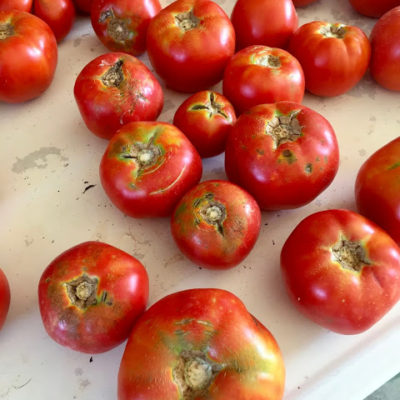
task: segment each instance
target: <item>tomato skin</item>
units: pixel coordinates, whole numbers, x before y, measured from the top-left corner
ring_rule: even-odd
[[[387,233],[372,222],[360,215],[348,210],[327,210],[310,215],[301,221],[287,239],[281,251],[281,266],[289,296],[299,311],[321,326],[341,334],[358,334],[368,329],[384,316],[400,298],[400,249]],[[353,242],[354,250],[347,253],[343,252],[341,260],[349,260],[348,266],[342,266],[340,259],[334,254],[340,254],[338,245],[344,241]],[[357,271],[350,267],[350,260],[357,261]]]
[[[231,18],[236,34],[236,46],[237,50],[253,45],[263,45],[272,47],[285,48],[291,36],[298,26],[298,17],[295,9],[292,0],[237,0],[232,12]]]
[[[0,267],[0,331],[3,326],[5,322],[9,310],[10,302],[10,289],[8,281],[6,276],[2,269]]]
[[[136,323],[129,338],[121,362],[118,378],[118,400],[166,400],[189,398],[182,396],[183,383],[177,383],[182,374],[178,367],[185,366],[190,373],[190,364],[197,361],[203,368],[212,365],[213,374],[210,380],[204,384],[202,392],[194,390],[194,399],[201,400],[209,399],[218,400],[228,399],[265,400],[281,400],[283,396],[285,375],[284,363],[278,344],[270,332],[250,314],[241,301],[230,292],[219,289],[192,289],[171,294],[163,298],[149,308]],[[193,382],[189,380],[188,388],[194,387]],[[152,385],[148,382],[158,382]],[[182,382],[187,381],[182,377]]]
[[[0,11],[0,26],[4,27],[9,30],[9,35],[5,34],[0,40],[0,101],[11,103],[18,103],[33,99],[41,95],[50,85],[53,79],[57,63],[58,52],[56,39],[53,33],[46,23],[39,18],[29,13],[18,11]]]
[[[110,199],[121,211],[130,216],[138,218],[149,217],[165,217],[171,214],[175,205],[186,191],[199,182],[202,174],[202,165],[200,156],[194,147],[182,132],[174,126],[164,122],[147,122],[139,121],[124,125],[111,139],[101,161],[100,168],[100,174],[101,182],[106,193]]]
[[[30,12],[32,7],[32,1],[34,0],[4,0],[0,2],[0,11],[8,11],[17,10],[21,11]]]
[[[350,90],[362,79],[369,65],[371,51],[371,47],[368,39],[364,32],[358,27],[336,23],[332,24],[324,21],[313,21],[303,25],[296,30],[290,40],[289,47],[289,52],[297,58],[304,70],[306,90],[318,96],[337,96]]]
[[[237,113],[239,114],[252,107],[259,104],[272,103],[280,101],[291,101],[299,103],[303,100],[305,85],[303,70],[299,62],[289,53],[282,49],[255,45],[257,46],[250,46],[240,51],[233,56],[225,69],[223,81],[223,93],[233,104]]]
[[[113,52],[98,56],[84,67],[76,79],[74,89],[74,96],[85,124],[91,132],[102,138],[110,139],[120,127],[132,121],[149,120],[155,120],[162,111],[164,99],[163,91],[158,81],[145,64],[132,55],[117,52]],[[115,80],[115,73],[119,75]]]
[[[140,314],[144,312],[148,300],[149,284],[148,276],[144,267],[137,259],[125,252],[113,246],[100,242],[89,241],[77,245],[63,252],[52,261],[44,271],[40,279],[38,288],[40,312],[44,326],[49,336],[59,344],[84,353],[99,353],[107,351],[123,342],[127,338],[134,323]],[[72,300],[69,293],[70,287],[75,287],[76,291],[74,299],[79,300],[76,280],[84,276],[98,281],[91,299],[94,304],[79,306],[77,302]]]
[[[295,7],[303,7],[316,1],[317,0],[293,0],[293,3]]]
[[[378,18],[393,8],[400,5],[400,0],[378,0],[380,1],[374,0],[349,0],[353,8],[358,12],[363,15],[370,17]]]
[[[238,186],[228,181],[215,180],[201,182],[186,193],[176,206],[171,219],[171,232],[178,247],[189,259],[198,265],[211,269],[224,269],[231,268],[239,264],[248,255],[255,244],[259,234],[261,223],[261,213],[257,203],[254,198]],[[214,218],[210,215],[214,212]]]
[[[91,7],[93,0],[74,0],[74,3],[76,7],[78,10],[79,11],[85,14],[90,14],[91,10]]]
[[[211,0],[181,0],[174,2],[159,12],[150,23],[147,36],[147,50],[150,61],[155,70],[171,89],[182,92],[192,93],[206,89],[221,80],[225,66],[235,50],[235,34],[231,21],[222,8]],[[194,26],[186,30],[180,27],[179,19],[185,20],[184,24]],[[185,16],[191,16],[193,22],[188,22]]]
[[[262,210],[275,210],[295,208],[309,203],[330,185],[336,174],[339,163],[339,154],[338,145],[335,133],[330,123],[321,115],[308,107],[292,102],[281,102],[274,104],[265,104],[254,107],[242,114],[232,128],[227,141],[225,153],[225,170],[229,180],[239,185],[249,192],[256,200]],[[275,129],[277,124],[285,130],[289,125],[292,131],[286,131],[284,137],[278,127],[277,136]]]

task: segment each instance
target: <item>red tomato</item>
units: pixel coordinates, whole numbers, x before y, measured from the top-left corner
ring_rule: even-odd
[[[158,0],[93,0],[91,10],[91,22],[96,35],[105,46],[112,51],[119,51],[129,53],[136,56],[145,52],[146,48],[146,36],[149,23],[152,18],[161,10],[161,6]]]
[[[75,7],[72,0],[34,0],[34,14],[46,22],[50,27],[55,35],[57,42],[60,42],[70,31],[73,25],[75,18]]]
[[[133,56],[123,53],[107,53],[96,58],[86,65],[76,79],[74,89],[75,98],[84,121],[89,130],[99,137],[110,139],[120,127],[132,121],[147,120],[155,120],[161,112],[163,105],[164,98],[162,89],[158,81],[145,64]]]
[[[293,0],[293,3],[295,7],[302,7],[312,3],[316,1],[317,0]]]
[[[57,43],[54,35],[48,25],[39,18],[29,13],[17,11],[0,11],[0,101],[12,103],[20,103],[40,96],[50,85],[53,79],[57,63]]]
[[[10,289],[6,275],[4,273],[0,267],[0,329],[1,329],[5,322],[8,313],[10,302]]]
[[[223,82],[223,94],[232,102],[238,114],[258,104],[271,103],[279,101],[290,101],[301,103],[304,95],[305,85],[303,72],[300,63],[290,54],[283,49],[271,48],[264,46],[250,46],[240,51],[233,56],[229,62],[225,70]]]
[[[17,10],[21,11],[30,12],[32,7],[32,0],[1,0],[0,3],[0,11],[8,11]]]
[[[271,333],[249,313],[242,302],[230,292],[219,289],[192,289],[171,294],[160,300],[144,313],[132,330],[121,362],[118,379],[118,400],[138,399],[145,400],[194,399],[199,400],[212,399],[281,400],[283,396],[285,375],[284,363],[277,343]]]
[[[400,6],[391,10],[382,16],[373,27],[370,38],[372,51],[371,56],[370,71],[372,76],[378,84],[389,90],[400,91]]]
[[[173,122],[189,139],[198,151],[201,157],[211,157],[222,153],[225,149],[225,144],[228,133],[231,127],[236,120],[236,116],[234,108],[227,98],[220,94],[212,91],[201,91],[187,98],[178,108],[175,113]]]
[[[180,130],[174,126],[163,122],[140,122],[125,124],[111,139],[100,164],[100,177],[104,190],[114,204],[124,213],[133,217],[164,217],[171,214],[174,207],[186,191],[199,182],[202,174],[202,165],[200,156],[192,144]]]
[[[299,310],[310,319],[328,329],[343,334],[356,334],[364,331],[373,325],[385,315],[400,298],[400,249],[387,233],[370,221],[360,215],[348,210],[326,210],[308,216],[295,228],[283,246],[281,254],[281,266],[290,298]]]
[[[207,88],[217,83],[222,77],[224,69],[229,59],[233,55],[235,47],[235,33],[229,18],[220,6],[209,0],[182,0],[174,2],[165,8],[151,20],[148,30],[147,41],[147,49],[150,61],[158,74],[164,79],[167,85],[172,89],[184,92],[196,92]]]
[[[261,222],[261,212],[254,198],[241,188],[230,182],[219,180],[203,181],[187,192],[178,203],[172,216],[171,223],[171,229],[174,240],[181,251],[193,262],[206,268],[215,269],[226,269],[236,266],[249,254],[255,243],[259,234]]]
[[[275,104],[264,104],[252,108],[238,118],[228,137],[225,153],[225,169],[229,179],[242,187],[254,196],[262,210],[276,210],[300,207],[310,202],[329,186],[336,174],[339,162],[339,151],[335,133],[331,125],[322,115],[302,105],[290,102],[280,102]]]
[[[145,310],[148,298],[149,284],[147,273],[142,264],[132,256],[110,245],[99,242],[85,242],[73,247],[56,257],[45,270],[40,279],[38,287],[40,311],[44,326],[47,332],[53,340],[62,345],[84,353],[99,353],[104,352],[120,344],[127,338],[136,319]]]
[[[345,93],[355,86],[365,74],[369,64],[371,50],[369,40],[362,30],[357,27],[338,23],[333,24],[322,21],[314,21],[303,25],[292,35],[289,45],[289,51],[298,59],[304,70],[306,89],[317,96],[336,96]]]
[[[89,14],[91,10],[92,0],[74,0],[75,5],[78,10],[84,13]]]
[[[298,25],[298,17],[295,9],[292,0],[237,0],[232,12],[231,18],[236,34],[236,46],[238,50],[251,45],[263,45],[282,48],[286,47],[291,36]]]
[[[369,17],[373,17],[378,18],[388,11],[395,7],[400,5],[400,0],[349,0],[353,8],[359,13]]]

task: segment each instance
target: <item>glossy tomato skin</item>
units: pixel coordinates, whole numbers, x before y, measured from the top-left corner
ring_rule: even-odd
[[[0,11],[0,25],[3,33],[0,39],[0,101],[11,103],[20,103],[40,96],[50,85],[53,79],[57,63],[58,52],[56,38],[48,25],[39,18],[29,13],[18,11]]]
[[[225,153],[225,170],[229,180],[244,188],[255,198],[262,210],[275,210],[295,208],[309,203],[330,185],[336,174],[339,163],[339,154],[338,145],[335,133],[330,123],[321,115],[312,109],[293,102],[280,102],[275,104],[265,104],[254,107],[241,115],[233,127],[228,137]]]
[[[149,282],[147,273],[143,265],[135,258],[124,251],[102,242],[84,242],[67,250],[55,258],[44,271],[40,279],[38,288],[40,312],[45,329],[51,338],[62,345],[83,353],[99,353],[107,351],[123,342],[127,338],[134,323],[140,314],[144,312],[148,300]]]
[[[261,213],[258,205],[254,198],[241,188],[231,182],[219,180],[210,180],[199,183],[185,194],[177,205],[171,219],[171,232],[178,247],[188,258],[196,264],[209,269],[227,269],[238,265],[250,252],[254,246],[259,234],[261,222]]]
[[[6,276],[2,269],[0,267],[0,331],[3,326],[5,322],[9,310],[10,302],[10,289],[8,281]]]
[[[158,0],[93,0],[91,10],[91,20],[92,26],[97,36],[104,45],[110,50],[124,52],[137,56],[143,54],[146,49],[146,36],[149,23],[152,18],[161,10],[161,6]]]
[[[358,334],[368,329],[384,316],[400,298],[400,249],[387,233],[372,222],[360,215],[348,210],[326,210],[311,215],[302,220],[287,239],[281,251],[281,266],[290,298],[299,310],[310,319],[324,327],[341,334]]]
[[[271,47],[285,48],[291,36],[298,26],[298,17],[294,6],[292,0],[237,0],[232,11],[231,19],[236,33],[236,46],[237,50],[253,45],[263,45]]]
[[[230,292],[219,289],[192,289],[171,294],[161,299],[147,310],[134,326],[123,355],[118,376],[118,400],[167,400],[189,398],[199,400],[212,399],[281,400],[283,396],[285,375],[284,363],[278,344],[270,332],[250,314],[241,301]],[[194,397],[183,397],[182,392],[186,390]],[[190,379],[195,369],[199,373],[195,376],[201,379]],[[149,385],[150,381],[158,384]]]
[[[118,131],[110,141],[101,161],[100,168],[100,174],[101,182],[106,193],[110,199],[121,211],[130,216],[139,218],[146,217],[165,217],[171,215],[174,207],[184,193],[199,182],[202,174],[202,165],[200,156],[192,144],[180,130],[171,124],[160,122],[146,122],[140,121],[127,124]]]
[[[295,7],[303,7],[316,1],[317,0],[293,0],[293,3]]]
[[[230,129],[236,120],[236,114],[232,105],[226,97],[213,91],[207,90],[196,93],[189,97],[179,106],[174,115],[173,124],[176,126],[186,135],[196,148],[202,158],[215,156],[221,153],[225,150],[225,142]]]
[[[378,18],[393,8],[400,5],[400,0],[378,0],[380,1],[374,0],[349,0],[351,5],[356,11],[365,16]]]
[[[158,117],[162,110],[164,99],[163,91],[158,81],[145,64],[132,55],[116,52],[102,54],[90,62],[82,69],[75,82],[74,95],[82,117],[89,130],[101,138],[110,139],[120,127],[132,121],[139,121],[154,120]]]
[[[32,1],[34,0],[2,0],[4,1],[0,1],[0,11],[8,11],[17,10],[21,11],[30,12],[32,7]]]
[[[295,56],[303,67],[306,89],[313,94],[320,96],[338,96],[350,90],[362,79],[369,65],[371,51],[371,47],[368,39],[364,32],[358,27],[336,23],[332,24],[324,21],[312,21],[299,27],[290,39],[289,52]]]
[[[206,89],[221,80],[225,66],[235,50],[235,34],[231,21],[222,8],[214,2],[209,0],[182,0],[174,2],[165,8],[151,20],[148,30],[147,41],[147,49],[150,61],[156,71],[165,81],[167,86],[177,91],[192,93]]]
[[[74,3],[78,11],[79,11],[85,14],[90,14],[91,10],[91,7],[93,0],[74,0]]]

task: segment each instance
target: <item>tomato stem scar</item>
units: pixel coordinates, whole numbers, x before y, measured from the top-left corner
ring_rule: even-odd
[[[282,144],[288,142],[293,142],[297,140],[302,134],[302,128],[296,116],[300,113],[300,110],[296,110],[291,112],[287,115],[275,116],[267,123],[266,128],[266,134],[271,136],[274,141],[274,148],[276,149]]]
[[[12,24],[8,23],[4,24],[0,24],[0,40],[4,40],[8,38],[9,37],[14,35],[14,29]]]
[[[203,104],[203,103],[194,104],[190,109],[191,111],[206,110],[209,112],[209,118],[211,118],[216,115],[220,115],[226,119],[230,121],[231,121],[231,118],[222,110],[223,106],[223,104],[217,102],[215,96],[214,92],[209,92],[209,101]]]
[[[72,304],[76,306],[81,309],[85,309],[92,305],[97,304],[96,294],[97,292],[98,280],[96,277],[90,278],[88,275],[84,274],[78,278],[66,283],[65,284],[68,296]]]
[[[185,32],[193,29],[197,27],[200,23],[200,19],[194,15],[193,10],[192,8],[190,11],[178,14],[175,17],[175,21],[179,28],[183,30]]]
[[[368,260],[366,252],[364,248],[360,242],[356,241],[351,241],[341,237],[337,243],[332,247],[332,253],[334,260],[340,264],[342,268],[352,270],[350,271],[360,272],[365,265],[371,265],[371,262]]]
[[[345,37],[346,33],[346,26],[341,24],[330,24],[324,26],[320,29],[320,33],[324,36],[328,38],[333,38],[342,39]]]
[[[124,62],[121,58],[116,63],[109,68],[102,76],[101,79],[104,85],[108,87],[119,87],[122,82],[124,79],[124,75],[122,70],[122,66]]]

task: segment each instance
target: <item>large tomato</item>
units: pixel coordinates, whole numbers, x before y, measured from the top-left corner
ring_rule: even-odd
[[[318,96],[335,96],[345,93],[355,86],[365,74],[369,64],[371,51],[369,40],[363,31],[359,27],[337,23],[330,23],[323,21],[313,21],[303,25],[296,30],[290,40],[289,51],[298,59],[304,70],[306,90]]]
[[[369,328],[384,316],[400,298],[400,249],[388,234],[372,222],[360,215],[348,210],[327,210],[310,215],[300,222],[285,242],[281,252],[281,265],[288,292],[292,301],[301,312],[315,322],[333,331],[344,334],[358,334]]]
[[[147,42],[147,49],[150,61],[158,74],[163,78],[168,86],[175,90],[186,92],[195,92],[206,89],[215,84],[221,79],[227,62],[233,54],[235,49],[235,35],[233,27],[229,18],[221,7],[212,1],[208,0],[181,0],[174,2],[162,10],[151,21],[148,29]]]
[[[291,36],[298,25],[298,17],[295,9],[292,0],[237,0],[232,11],[231,19],[236,33],[236,46],[238,50],[251,45],[263,45],[282,48],[286,47]]]
[[[378,18],[388,11],[395,7],[400,5],[400,0],[349,0],[353,8],[359,13],[369,17],[373,17]]]
[[[118,345],[127,338],[136,319],[145,310],[148,298],[149,284],[147,273],[142,264],[134,257],[113,246],[100,242],[84,242],[67,250],[54,259],[45,270],[40,278],[38,290],[40,311],[44,326],[50,337],[60,344],[85,353],[98,353],[106,351]]]
[[[29,13],[18,11],[0,11],[0,101],[15,103],[23,102],[38,97],[51,85],[56,68],[58,55],[56,38],[47,24],[39,18]]]
[[[118,400],[130,400],[134,399],[149,400],[225,400],[230,399],[245,400],[282,400],[285,376],[284,364],[279,347],[271,333],[249,313],[242,302],[230,292],[219,289],[192,289],[171,294],[160,300],[144,313],[135,325],[130,336],[121,362],[118,379]]]
[[[182,198],[177,205],[171,219],[171,229],[174,240],[182,252],[192,261],[201,266],[212,269],[226,269],[236,266],[249,254],[257,239],[260,230],[261,220],[261,213],[258,205],[252,196],[238,186],[227,181],[216,180],[202,182],[187,192]]]
[[[98,136],[107,139],[111,138],[119,128],[130,122],[135,121],[155,120],[161,112],[164,100],[163,91],[158,81],[145,64],[131,54],[117,53],[107,53],[99,56],[90,62],[82,69],[75,82],[74,95],[83,119],[88,129]]]
[[[0,11],[8,11],[17,10],[21,11],[30,12],[32,7],[32,1],[34,0],[1,0],[0,3]]]
[[[225,153],[225,169],[229,180],[241,186],[254,196],[262,210],[275,210],[299,207],[308,203],[321,193],[333,180],[337,172],[339,161],[339,151],[335,133],[331,125],[323,116],[309,108],[292,102],[281,102],[274,104],[265,104],[254,107],[241,115],[233,127],[228,137]]]
[[[8,313],[10,302],[10,289],[7,278],[5,274],[0,267],[0,330],[4,324],[5,321]]]
[[[238,114],[258,104],[271,103],[282,101],[290,101],[301,103],[304,95],[305,86],[303,70],[299,62],[289,53],[282,49],[256,45],[250,46],[240,51],[233,56],[225,69],[223,81],[223,94],[232,102]]]
[[[147,122],[139,121],[124,125],[111,139],[101,161],[100,168],[100,174],[101,182],[106,193],[114,204],[124,213],[133,217],[164,217],[171,214],[174,207],[186,191],[199,182],[202,174],[202,165],[200,156],[192,144],[180,130],[174,126],[164,122]]]

